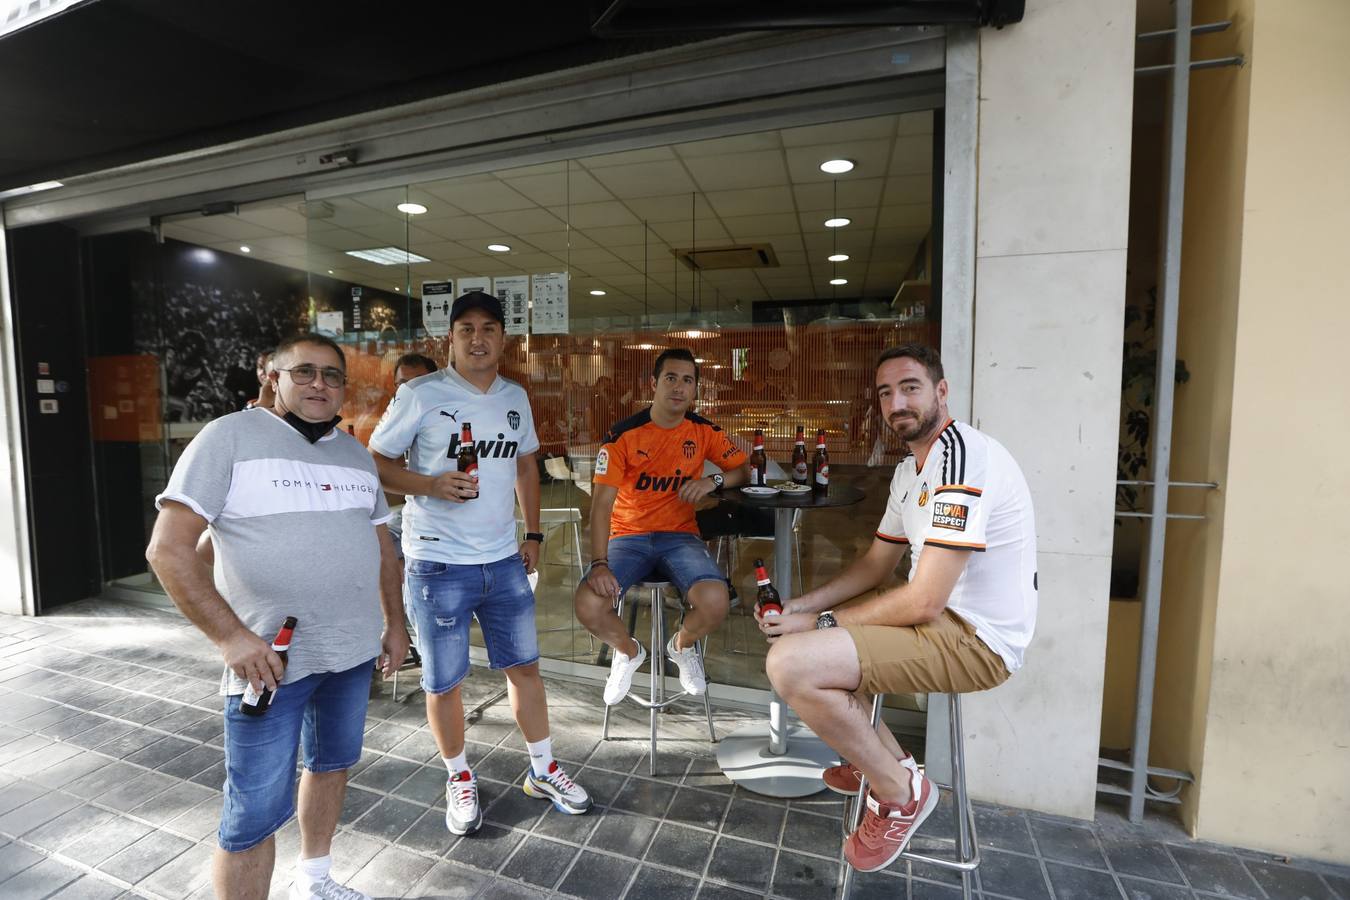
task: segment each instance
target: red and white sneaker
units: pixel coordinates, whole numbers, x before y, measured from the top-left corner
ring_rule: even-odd
[[[846,860],[857,871],[870,872],[885,868],[895,861],[904,850],[913,834],[938,804],[939,790],[930,779],[916,772],[910,777],[914,795],[910,803],[903,807],[882,805],[869,790],[862,822],[858,829],[845,840],[843,852]]]
[[[825,786],[833,792],[847,796],[854,796],[858,795],[861,776],[860,771],[850,763],[844,761],[839,765],[825,769],[822,775]],[[904,756],[896,759],[900,764],[912,773],[918,772],[918,766],[912,755],[906,752]]]
[[[447,809],[445,818],[447,829],[453,834],[466,835],[475,833],[482,825],[482,813],[479,802],[476,775],[466,770],[458,773],[447,781],[446,792]]]

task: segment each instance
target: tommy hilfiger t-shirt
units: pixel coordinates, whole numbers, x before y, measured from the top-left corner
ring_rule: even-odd
[[[1010,673],[1019,668],[1034,631],[1037,608],[1037,569],[1034,509],[1027,484],[1018,464],[1001,444],[965,423],[949,420],[919,470],[914,456],[908,456],[897,466],[891,485],[887,508],[875,536],[882,541],[911,544],[911,581],[919,569],[926,546],[974,550],[950,595],[948,608],[975,627],[977,636],[1002,657]]]
[[[215,548],[214,579],[217,589],[246,627],[270,643],[286,616],[298,617],[283,684],[320,672],[341,672],[378,656],[383,622],[380,599],[380,553],[375,527],[388,521],[389,515],[373,460],[357,440],[339,429],[312,444],[268,409],[253,409],[227,415],[208,424],[189,444],[156,502],[157,509],[167,500],[180,502],[207,520]],[[241,694],[246,684],[227,669],[221,682],[224,694]]]
[[[370,448],[387,457],[398,458],[408,451],[408,469],[431,477],[456,469],[462,424],[470,423],[478,457],[479,496],[462,504],[427,496],[408,496],[402,518],[402,546],[405,557],[457,565],[493,563],[518,551],[515,516],[517,467],[518,458],[539,451],[531,407],[524,389],[514,381],[498,376],[486,392],[479,390],[450,367],[415,379],[400,386],[369,442]]]

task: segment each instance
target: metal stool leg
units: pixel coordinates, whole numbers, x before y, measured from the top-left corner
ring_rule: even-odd
[[[602,740],[608,740],[608,736],[611,707],[606,703],[603,717]],[[620,596],[617,605],[616,613],[622,621],[624,601],[624,597]]]
[[[656,775],[658,731],[658,715],[663,709],[665,701],[665,668],[664,664],[665,634],[665,615],[663,590],[657,586],[651,589],[651,639],[652,643],[650,675],[651,679],[650,697],[652,701],[650,716],[651,742],[649,764],[649,774]]]

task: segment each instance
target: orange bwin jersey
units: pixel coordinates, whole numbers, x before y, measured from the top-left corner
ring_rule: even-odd
[[[725,471],[740,467],[746,460],[746,454],[715,424],[691,412],[674,428],[662,428],[653,422],[648,409],[617,423],[607,435],[596,459],[593,482],[618,488],[611,519],[611,536],[665,532],[699,533],[693,506],[678,497],[679,488],[689,480],[702,476],[705,459]]]

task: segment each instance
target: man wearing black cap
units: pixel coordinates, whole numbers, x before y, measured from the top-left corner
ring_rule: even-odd
[[[401,385],[369,443],[385,490],[407,495],[402,531],[406,586],[423,666],[422,680],[429,723],[448,771],[446,825],[454,834],[471,834],[482,824],[476,779],[467,762],[460,683],[469,672],[469,628],[474,617],[479,621],[491,668],[505,670],[512,707],[530,753],[532,767],[521,785],[527,795],[549,800],[563,813],[582,814],[592,806],[589,796],[569,778],[552,755],[545,688],[539,673],[533,592],[526,577],[536,569],[542,538],[539,529],[540,488],[536,457],[539,446],[528,396],[520,385],[497,375],[505,341],[503,312],[499,299],[475,290],[456,299],[451,310],[451,366]],[[476,477],[457,470],[456,457],[463,429],[471,426],[478,459]],[[527,529],[524,543],[517,544],[514,508],[517,497]]]

